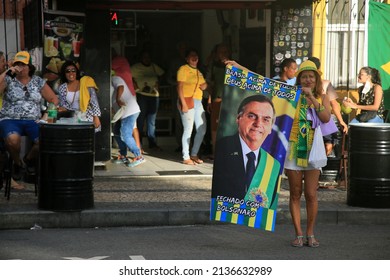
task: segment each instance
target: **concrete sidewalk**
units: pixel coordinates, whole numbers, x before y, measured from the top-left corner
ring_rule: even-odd
[[[212,162],[206,160],[204,164],[194,166],[182,165],[180,153],[173,152],[175,148],[166,144],[163,151],[147,151],[145,163],[134,168],[129,168],[122,164],[118,164],[111,161],[103,162],[104,166],[96,166],[94,180],[94,208],[75,212],[62,212],[46,211],[38,209],[38,198],[34,194],[34,185],[25,184],[26,189],[20,191],[12,190],[9,202],[4,197],[0,197],[0,229],[28,229],[37,225],[43,228],[92,227],[141,226],[183,225],[217,223],[209,221],[209,207],[211,190]],[[327,224],[390,224],[390,209],[380,209],[351,207],[346,204],[347,191],[336,188],[321,189],[318,190],[319,206],[318,223]],[[277,224],[291,223],[288,207],[288,183],[283,179],[281,190],[277,218]],[[302,203],[302,210],[306,206]]]

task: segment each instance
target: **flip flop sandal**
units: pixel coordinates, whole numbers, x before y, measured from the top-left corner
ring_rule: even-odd
[[[296,239],[291,242],[291,245],[294,247],[303,247],[303,236],[296,236]]]
[[[319,247],[320,243],[316,240],[314,235],[311,235],[306,237],[307,239],[305,243],[306,246],[310,247],[315,248]],[[311,242],[308,241],[311,240]]]
[[[188,160],[183,160],[182,163],[188,165],[196,165],[196,163],[191,159],[186,159]]]

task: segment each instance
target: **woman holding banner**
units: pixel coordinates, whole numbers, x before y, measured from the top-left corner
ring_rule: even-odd
[[[317,190],[321,168],[313,166],[308,160],[311,150],[325,147],[312,147],[315,128],[312,128],[312,120],[317,117],[321,122],[326,123],[330,120],[331,112],[329,96],[322,94],[322,80],[315,64],[310,61],[306,61],[301,64],[297,74],[297,80],[296,85],[302,86],[302,92],[301,97],[298,103],[296,112],[291,131],[289,142],[289,148],[286,157],[285,168],[289,183],[290,195],[290,210],[295,230],[296,238],[292,241],[291,245],[295,247],[301,247],[305,244],[310,247],[318,247],[319,243],[314,234],[314,227],[318,210]],[[307,218],[306,242],[304,243],[303,231],[301,225],[301,198],[303,192],[305,194]],[[304,189],[302,182],[304,179]]]

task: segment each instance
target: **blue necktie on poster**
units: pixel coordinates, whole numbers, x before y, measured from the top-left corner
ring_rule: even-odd
[[[249,188],[251,182],[255,172],[255,160],[256,158],[254,152],[250,152],[247,154],[246,155],[248,159],[246,166],[246,177],[245,175],[246,180],[245,189],[245,194]]]

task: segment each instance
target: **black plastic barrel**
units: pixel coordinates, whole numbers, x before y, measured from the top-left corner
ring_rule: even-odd
[[[340,166],[341,157],[328,157],[327,160],[327,164],[326,166],[322,168],[322,171],[320,175],[320,179],[318,179],[322,182],[337,182]]]
[[[355,206],[377,208],[390,208],[390,124],[374,124],[360,123],[360,124],[350,124],[349,135],[348,168],[349,180],[347,191],[347,204],[351,206]]]
[[[42,124],[40,128],[39,177],[39,185],[38,206],[40,209],[57,211],[78,211],[94,207],[93,188],[94,156],[94,126],[90,123],[85,124]]]

